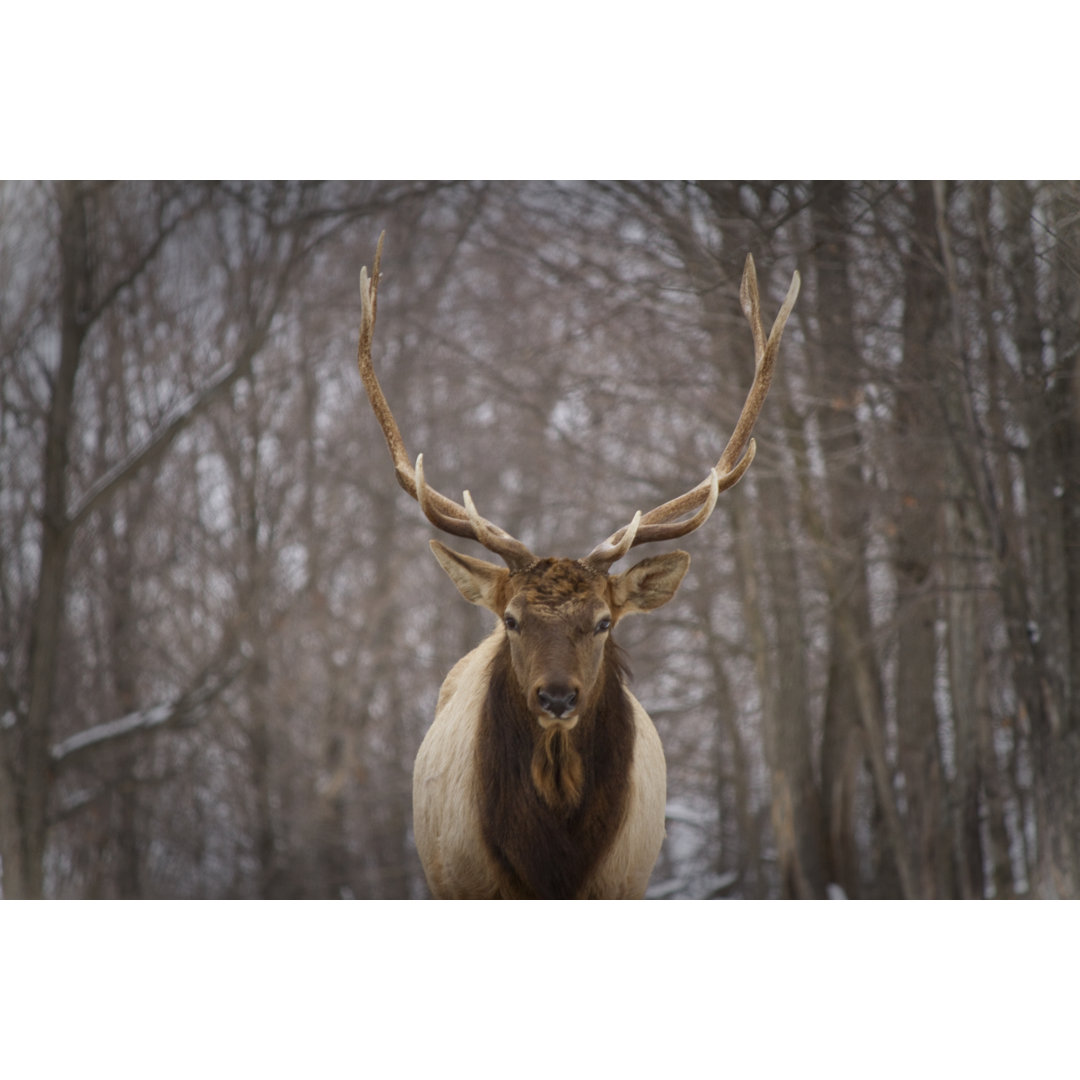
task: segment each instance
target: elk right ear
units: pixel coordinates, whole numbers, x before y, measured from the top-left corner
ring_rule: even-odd
[[[475,558],[461,554],[433,539],[428,542],[433,553],[465,599],[472,603],[486,608],[501,618],[505,605],[504,585],[509,576],[509,570]]]
[[[685,551],[675,551],[660,555],[645,558],[626,571],[611,578],[609,585],[612,605],[617,617],[637,612],[648,612],[665,604],[674,596],[689,566],[690,557]]]

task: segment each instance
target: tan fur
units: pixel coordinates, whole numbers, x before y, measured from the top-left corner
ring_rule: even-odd
[[[500,877],[487,852],[481,833],[476,768],[476,743],[488,670],[503,638],[499,628],[452,668],[440,692],[435,719],[421,746],[415,763],[413,788],[415,840],[431,891],[439,899],[500,898]],[[635,738],[629,796],[625,815],[615,840],[595,872],[584,893],[591,899],[642,899],[665,834],[666,768],[658,733],[644,709],[628,691],[635,720]]]

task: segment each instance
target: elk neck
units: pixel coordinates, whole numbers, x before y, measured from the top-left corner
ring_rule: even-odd
[[[572,727],[556,724],[544,727],[538,723],[514,674],[508,642],[504,641],[493,661],[477,746],[480,781],[479,801],[485,844],[504,876],[504,895],[541,898],[575,898],[617,835],[625,813],[633,753],[634,725],[632,706],[623,685],[627,671],[620,648],[609,638],[605,645],[601,672],[592,699],[582,706],[579,720]]]

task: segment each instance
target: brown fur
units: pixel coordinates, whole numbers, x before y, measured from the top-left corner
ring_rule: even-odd
[[[531,765],[531,777],[534,785],[548,806],[555,810],[569,811],[579,805],[583,793],[584,769],[581,757],[569,732],[557,725],[541,732],[536,742]]]
[[[483,792],[489,776],[479,748],[491,686],[491,674],[507,644],[507,631],[502,625],[454,666],[442,686],[434,720],[417,755],[413,781],[414,821],[417,847],[433,897],[448,899],[506,899],[532,895],[538,890],[526,888],[512,864],[495,856],[484,836],[481,815]],[[664,836],[665,764],[656,728],[628,688],[622,687],[622,700],[628,704],[632,726],[628,788],[616,835],[576,895],[605,899],[641,899]],[[588,802],[587,760],[582,742],[584,719],[574,729],[582,728],[573,744],[582,763],[582,792]],[[507,757],[516,768],[518,782],[534,789],[529,759]],[[487,756],[495,756],[504,742],[488,739]]]
[[[630,705],[623,688],[623,666],[619,649],[610,639],[606,644],[600,691],[592,707],[572,730],[541,729],[531,714],[511,670],[508,645],[499,650],[494,662],[477,745],[481,826],[485,845],[500,869],[503,895],[523,898],[572,899],[583,895],[591,875],[616,836],[624,817],[633,753],[634,728]]]

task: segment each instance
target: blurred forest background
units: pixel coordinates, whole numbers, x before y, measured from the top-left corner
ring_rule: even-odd
[[[469,486],[481,511],[541,553],[581,555],[633,514],[696,484],[719,455],[752,377],[752,343],[736,296],[745,253],[755,255],[768,327],[796,268],[804,281],[759,426],[757,461],[704,528],[683,543],[694,559],[680,593],[667,608],[619,627],[635,673],[634,690],[658,724],[669,762],[668,836],[649,891],[653,897],[1080,897],[1080,185],[1074,182],[316,183],[4,183],[0,188],[0,879],[4,897],[425,897],[411,835],[411,767],[446,670],[487,631],[489,616],[463,603],[426,548],[432,529],[399,487],[357,374],[358,274],[387,230],[374,361],[412,454],[423,450],[432,484],[452,495]]]

